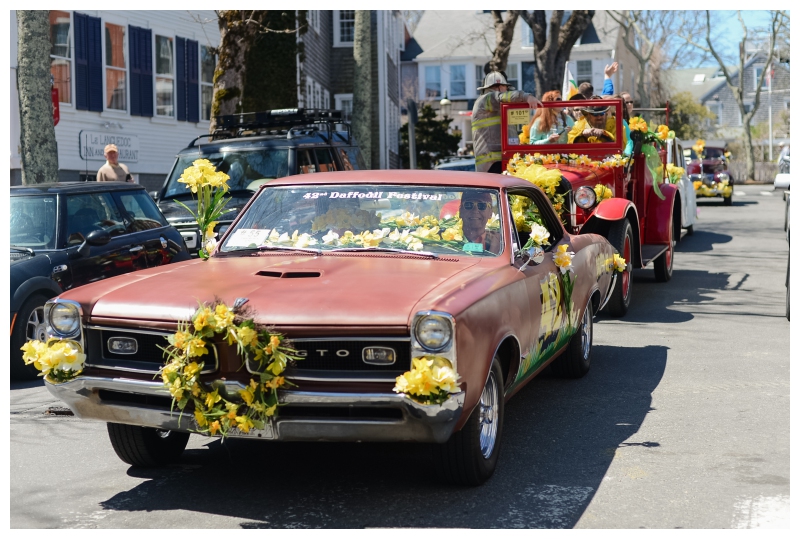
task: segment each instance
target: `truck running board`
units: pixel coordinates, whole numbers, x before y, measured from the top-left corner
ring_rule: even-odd
[[[667,250],[669,246],[665,244],[643,244],[641,247],[642,263],[642,267],[646,266],[652,261]]]

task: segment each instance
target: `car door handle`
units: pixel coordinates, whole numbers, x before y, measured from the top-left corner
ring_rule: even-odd
[[[130,251],[131,253],[140,251],[144,248],[142,245],[138,245],[129,249],[129,253]]]

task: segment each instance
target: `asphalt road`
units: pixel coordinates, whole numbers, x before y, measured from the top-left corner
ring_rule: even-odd
[[[633,305],[625,319],[597,317],[592,368],[587,376],[575,382],[542,375],[508,402],[499,468],[484,487],[465,489],[439,485],[422,446],[391,444],[279,444],[217,441],[193,435],[181,463],[159,470],[132,469],[117,458],[108,442],[105,425],[60,414],[62,407],[38,382],[12,385],[10,415],[10,524],[12,528],[348,528],[379,527],[526,528],[738,528],[789,527],[789,324],[784,315],[785,281],[788,247],[783,230],[783,200],[770,186],[737,186],[732,208],[715,201],[701,202],[696,232],[678,245],[672,282],[656,283],[651,269],[634,271]]]

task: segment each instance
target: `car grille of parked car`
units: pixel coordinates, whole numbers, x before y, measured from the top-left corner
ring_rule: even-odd
[[[133,372],[149,372],[156,373],[165,362],[164,351],[160,348],[168,345],[166,337],[172,333],[138,330],[125,330],[103,327],[89,327],[86,332],[87,354],[87,366]],[[114,339],[135,340],[135,351],[127,353],[120,353],[113,351],[110,347]],[[217,357],[216,348],[211,344],[210,354],[202,357],[205,364],[204,373],[217,371]]]

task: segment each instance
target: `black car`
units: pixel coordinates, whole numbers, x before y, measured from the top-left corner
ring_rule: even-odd
[[[151,194],[170,223],[180,231],[190,252],[195,255],[199,249],[199,230],[193,217],[178,201],[194,209],[191,191],[179,179],[184,170],[198,159],[208,159],[217,169],[229,174],[230,199],[215,231],[221,236],[261,184],[277,178],[298,174],[347,170],[357,170],[366,168],[360,152],[340,111],[312,109],[286,109],[254,113],[248,113],[216,117],[218,128],[211,134],[198,137],[177,155],[176,161],[162,188]]]
[[[46,340],[43,308],[45,301],[65,291],[87,283],[137,270],[190,259],[181,235],[165,219],[143,187],[135,184],[120,182],[77,182],[73,183],[54,183],[11,187],[10,209],[11,355],[11,377],[18,379],[34,379],[38,371],[23,363],[20,348],[28,339]]]

